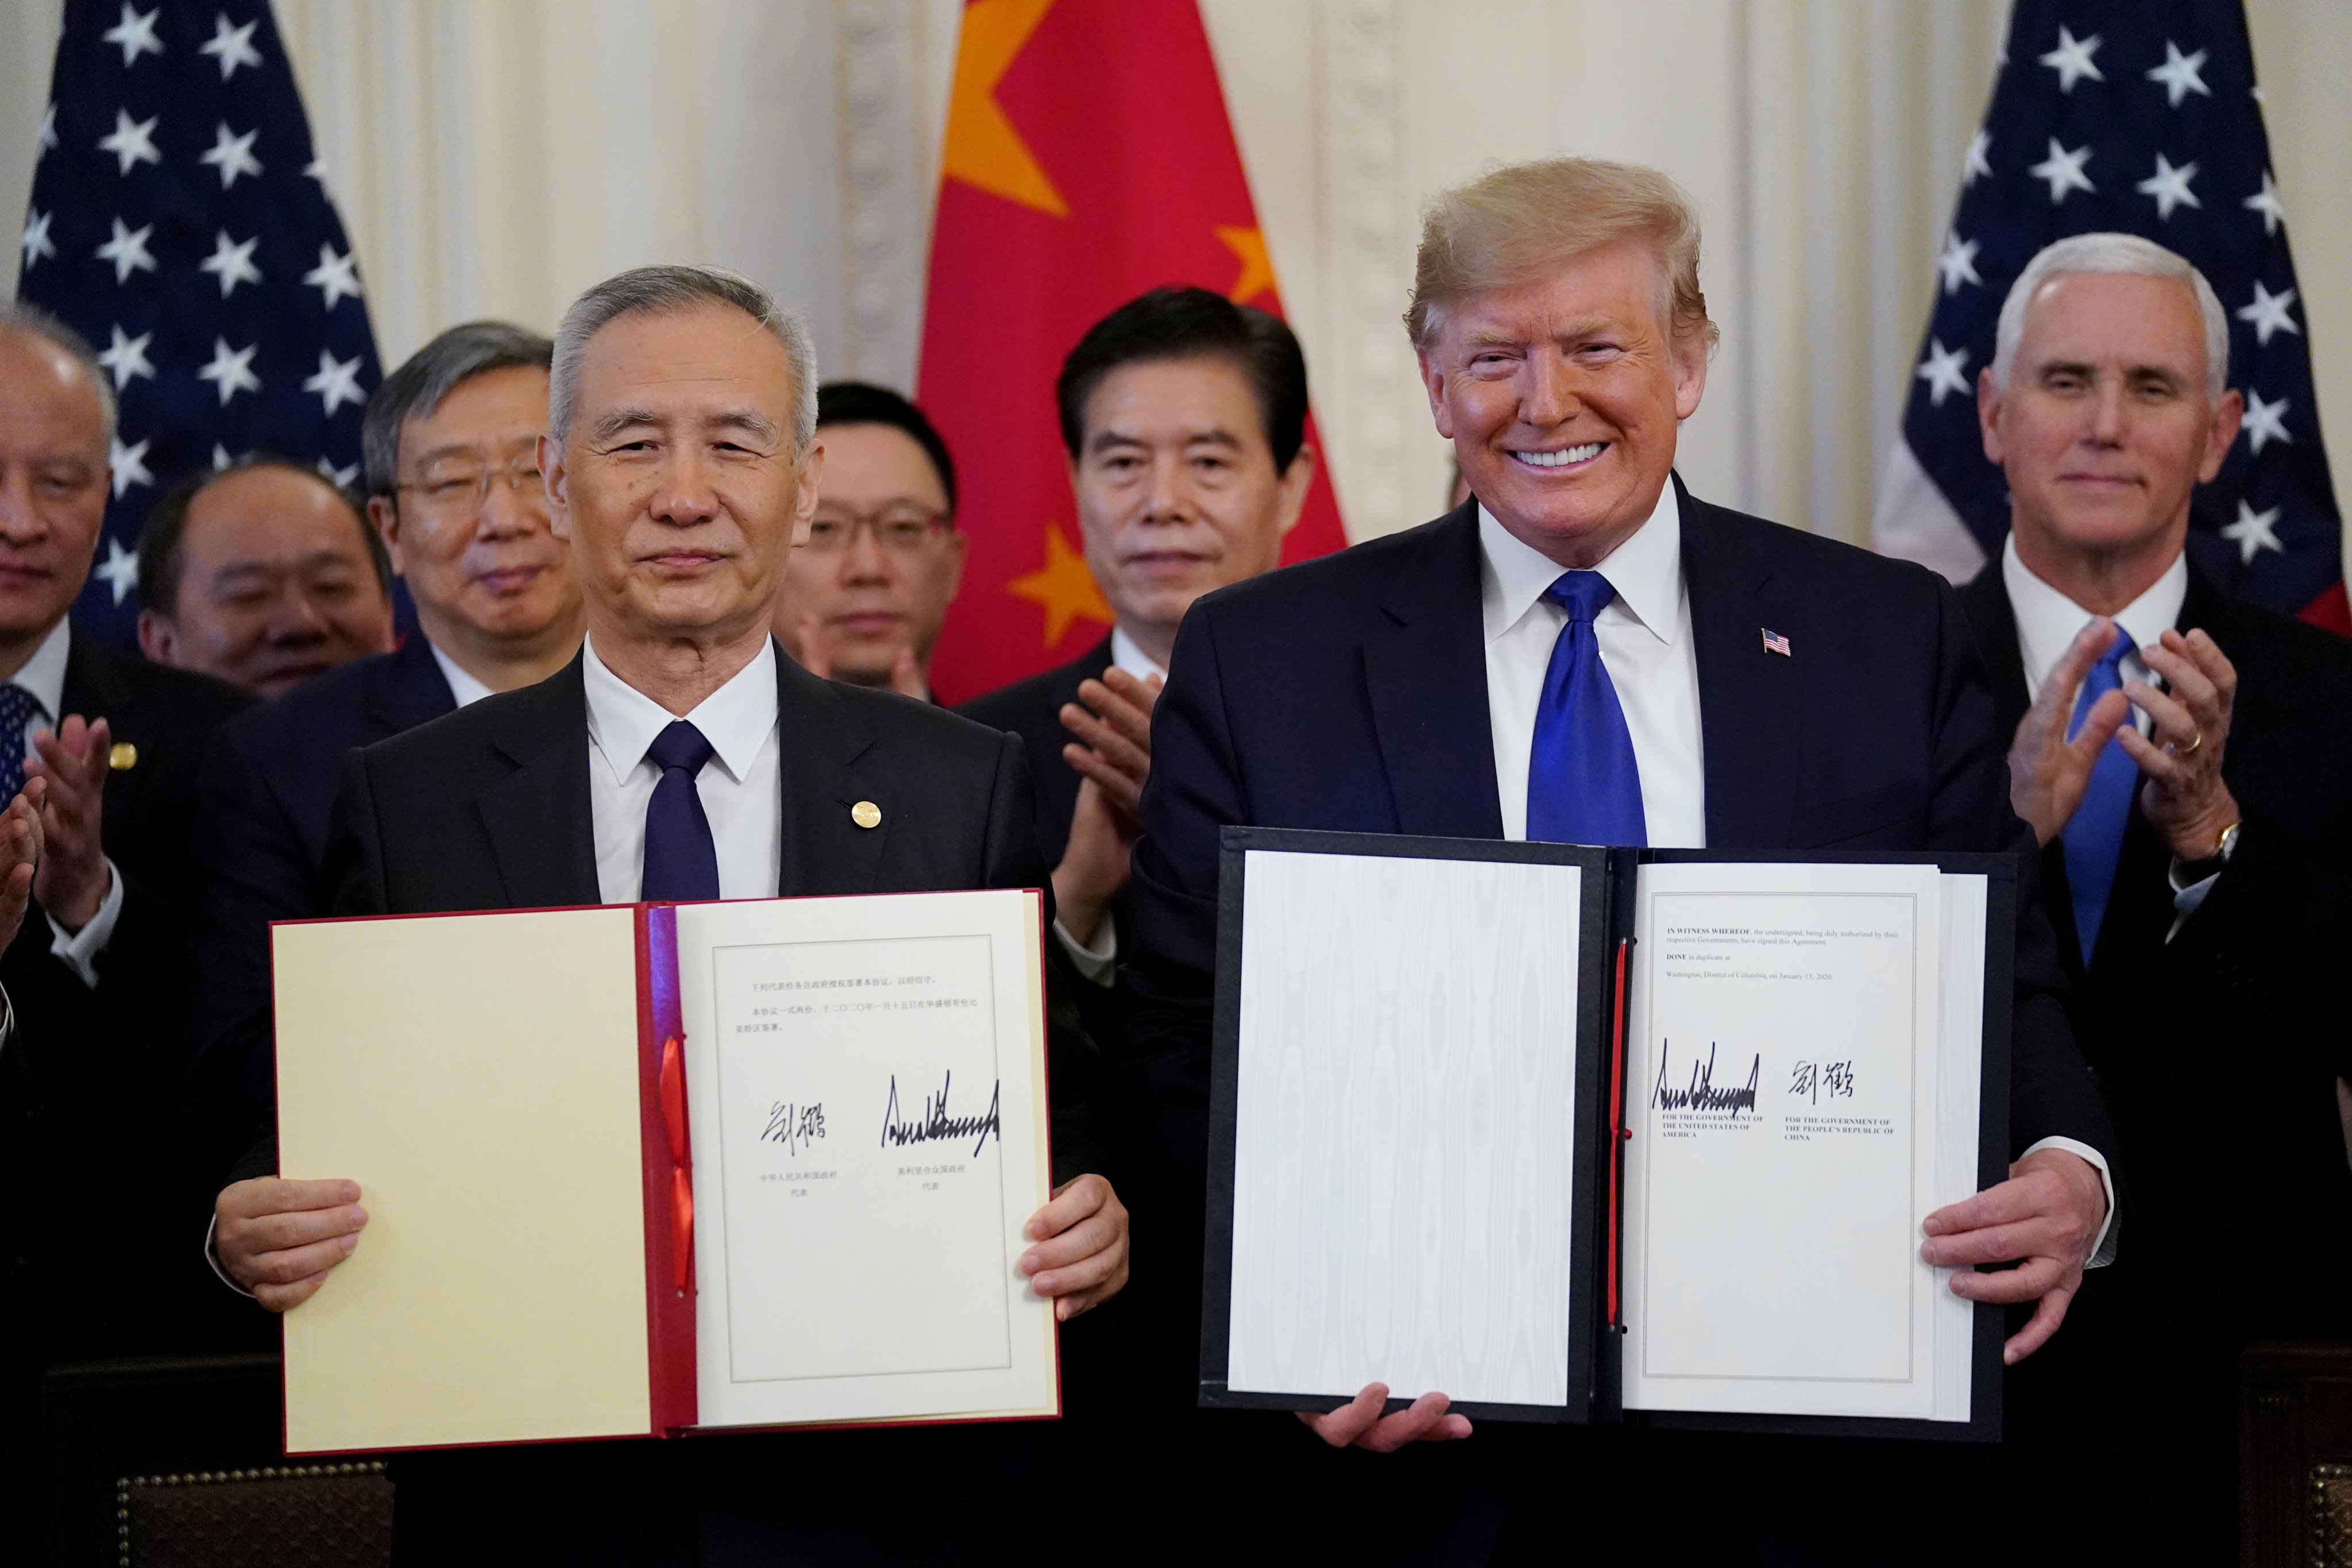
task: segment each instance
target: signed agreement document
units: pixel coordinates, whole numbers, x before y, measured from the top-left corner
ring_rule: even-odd
[[[1049,1195],[1040,899],[1035,891],[1004,890],[583,909],[288,923],[273,928],[281,1167],[289,1177],[356,1179],[371,1220],[358,1250],[284,1324],[289,1453],[672,1434],[692,1428],[1051,1415],[1059,1410],[1055,1318],[1016,1271],[1025,1220]]]

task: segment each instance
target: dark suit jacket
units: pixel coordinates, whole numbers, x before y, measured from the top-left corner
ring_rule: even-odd
[[[71,1280],[190,1279],[181,1261],[197,1258],[180,1222],[191,1199],[176,1120],[180,1076],[175,1011],[193,882],[187,845],[194,812],[193,782],[215,727],[252,702],[249,694],[208,677],[151,664],[74,631],[62,694],[65,713],[109,721],[114,743],[132,764],[109,771],[102,798],[102,845],[122,879],[123,902],[91,988],[50,952],[52,928],[37,905],[0,962],[0,977],[16,1010],[17,1032],[0,1055],[0,1159],[7,1163],[0,1229],[8,1275],[5,1308],[27,1314],[26,1339],[50,1357],[122,1353],[174,1342],[172,1291],[73,1289]]]
[[[198,817],[194,850],[199,877],[187,1022],[192,1097],[211,1176],[218,1176],[267,1123],[272,1097],[268,925],[276,921],[314,918],[327,911],[327,893],[320,882],[326,839],[347,753],[455,710],[456,702],[426,638],[415,633],[398,650],[341,665],[222,727],[197,783]]]
[[[1152,1107],[1155,1154],[1197,1194],[1204,1150],[1219,829],[1228,824],[1488,838],[1503,835],[1486,689],[1476,508],[1468,503],[1434,523],[1223,589],[1197,602],[1184,622],[1155,717],[1153,771],[1144,796],[1146,835],[1135,857],[1136,952],[1121,980],[1135,1002],[1121,1061]],[[1926,570],[1692,500],[1681,482],[1682,565],[1694,627],[1703,726],[1707,845],[1733,851],[1885,850],[2027,851],[2032,837],[2009,808],[2004,755],[1982,667],[1953,590]],[[2113,1137],[2060,1000],[2063,981],[2028,858],[2021,892],[2011,1127],[2017,1149],[2057,1133],[2107,1151]],[[1791,658],[1766,651],[1761,627],[1788,637]]]
[[[1107,635],[1097,645],[1073,661],[964,702],[955,711],[983,725],[1019,736],[1025,746],[1036,796],[1038,838],[1046,864],[1057,866],[1066,849],[1082,777],[1063,757],[1063,747],[1075,738],[1059,719],[1062,707],[1077,701],[1077,689],[1085,680],[1100,679],[1112,664],[1112,639]]]
[[[2147,1296],[2135,1310],[2196,1322],[2236,1346],[2253,1337],[2352,1333],[2352,1188],[2334,1082],[2352,1071],[2352,1044],[2342,1021],[2341,963],[2352,946],[2352,644],[2275,613],[2227,598],[2192,564],[2179,627],[2209,632],[2240,678],[2221,771],[2244,818],[2234,856],[2198,910],[2168,942],[2176,916],[2168,850],[2134,801],[2097,948],[2084,974],[2059,843],[2041,856],[2062,959],[2074,977],[2082,1043],[2106,1091],[2135,1183],[2116,1264],[2095,1282],[2105,1294]],[[2011,735],[2029,705],[2016,625],[1999,568],[1984,571],[1962,594],[1990,669],[1999,732]],[[2229,1288],[2182,1292],[2173,1272],[2192,1258]]]

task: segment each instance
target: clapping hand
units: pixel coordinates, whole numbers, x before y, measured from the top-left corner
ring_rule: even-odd
[[[25,763],[27,778],[46,781],[47,792],[40,804],[47,851],[36,877],[33,894],[54,922],[68,933],[79,931],[96,915],[109,890],[110,875],[101,837],[103,793],[110,764],[110,733],[107,720],[88,722],[73,714],[55,731],[41,730],[32,738],[36,753]]]
[[[2122,688],[2132,702],[2149,714],[2153,734],[2143,738],[2133,726],[2119,731],[2122,745],[2147,779],[2140,798],[2145,816],[2180,860],[2193,862],[2215,856],[2221,833],[2240,821],[2241,812],[2221,774],[2237,682],[2234,668],[2207,632],[2167,630],[2158,647],[2143,650],[2143,660],[2168,683],[2168,692],[2134,681]]]
[[[1142,679],[1113,667],[1101,679],[1081,682],[1077,702],[1063,705],[1059,718],[1077,739],[1065,745],[1063,756],[1082,777],[1066,849],[1053,874],[1057,919],[1080,945],[1094,946],[1110,904],[1129,880],[1131,850],[1141,831],[1139,804],[1150,763],[1150,718],[1162,683],[1158,676]]]
[[[0,951],[13,942],[26,913],[42,857],[44,834],[40,807],[47,782],[34,777],[0,814]]]
[[[2089,671],[2115,639],[2115,623],[2102,616],[2084,628],[2045,679],[2030,710],[2019,725],[2009,757],[2012,807],[2033,830],[2038,843],[2046,846],[2061,833],[2082,802],[2099,755],[2126,723],[2132,700],[2122,689],[2103,694],[2091,707],[2071,741],[2067,732],[2078,692]]]

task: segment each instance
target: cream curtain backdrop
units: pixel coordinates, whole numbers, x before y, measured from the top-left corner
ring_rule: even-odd
[[[1346,520],[1358,538],[1423,521],[1441,506],[1447,472],[1401,330],[1419,202],[1491,162],[1575,152],[1654,163],[1684,183],[1706,223],[1703,278],[1724,338],[1703,408],[1685,431],[1683,471],[1707,497],[1845,539],[1863,540],[1925,320],[1932,267],[2007,13],[2002,0],[1223,0],[1202,5],[1284,295],[1307,347],[1318,413]],[[919,334],[929,218],[961,0],[276,0],[330,182],[357,247],[386,364],[455,321],[500,315],[546,331],[581,288],[623,267],[659,259],[709,260],[750,274],[811,315],[825,371],[911,386]],[[2336,0],[2251,0],[2255,51],[2334,448],[2352,437],[2352,170],[2337,150],[2336,93],[2352,74],[2352,6]],[[59,0],[0,0],[0,209],[21,214],[46,94]],[[16,251],[0,252],[0,284],[13,293]]]

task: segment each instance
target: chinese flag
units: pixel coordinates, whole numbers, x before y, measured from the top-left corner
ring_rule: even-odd
[[[1076,657],[1109,630],[1110,613],[1085,564],[1052,391],[1063,358],[1089,325],[1127,300],[1162,283],[1195,284],[1276,314],[1281,306],[1195,0],[971,0],[963,14],[932,248],[918,399],[948,440],[959,469],[961,522],[970,538],[968,566],[936,654],[933,680],[943,700],[958,701]],[[1286,541],[1286,561],[1323,553],[1346,543],[1331,489],[1320,463],[1301,520]]]

